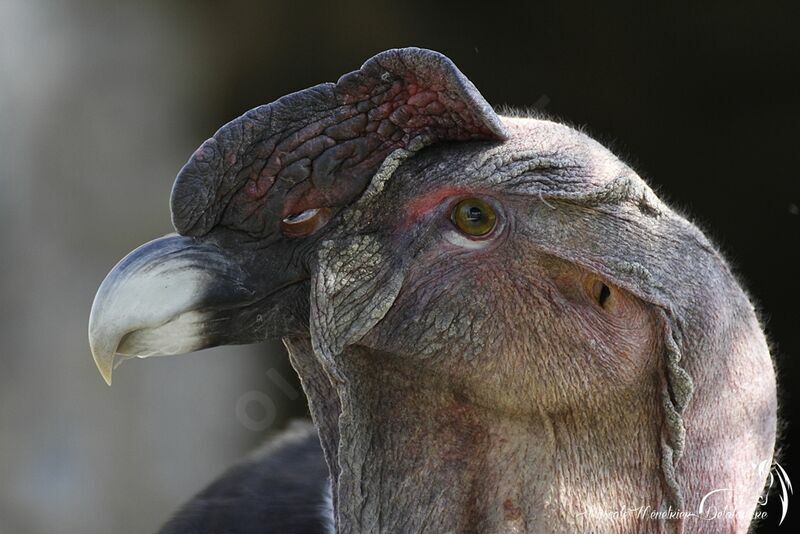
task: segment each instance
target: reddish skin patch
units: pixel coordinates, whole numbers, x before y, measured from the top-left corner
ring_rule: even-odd
[[[518,520],[522,517],[522,512],[520,508],[513,503],[515,502],[511,499],[507,499],[503,502],[504,516],[507,521],[513,521]]]
[[[417,108],[422,108],[424,112],[424,110],[427,105],[434,101],[438,101],[438,94],[434,92],[430,91],[424,91],[413,95],[408,98],[408,104]]]
[[[473,406],[458,393],[455,398],[450,402],[445,411],[447,418],[442,427],[443,435],[450,437],[446,446],[442,448],[442,458],[446,460],[461,463],[470,457],[475,457],[483,452],[488,442],[488,432],[480,417]]]
[[[249,198],[256,200],[263,198],[267,193],[273,184],[273,180],[267,179],[263,177],[258,177],[258,178],[249,180],[245,187],[245,191]]]
[[[408,202],[405,207],[406,216],[402,227],[407,228],[415,224],[424,217],[432,210],[441,204],[446,199],[452,197],[465,195],[471,193],[467,189],[449,186],[444,186],[433,190]]]
[[[463,472],[470,467],[469,459],[473,459],[474,465],[479,464],[474,460],[486,454],[488,445],[488,432],[480,417],[473,406],[460,394],[456,392],[455,397],[445,410],[447,418],[441,429],[442,436],[449,436],[448,441],[444,443],[440,454],[443,460],[452,466],[455,470]],[[468,478],[463,481],[469,485],[464,501],[465,509],[459,531],[464,532],[480,532],[479,527],[486,519],[482,503],[482,492],[485,475],[470,468]]]

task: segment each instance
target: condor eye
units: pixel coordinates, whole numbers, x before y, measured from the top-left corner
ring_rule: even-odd
[[[281,227],[283,234],[287,237],[302,237],[307,236],[315,232],[324,226],[330,218],[332,210],[329,208],[312,208],[299,213],[290,215],[282,220]]]
[[[477,198],[469,198],[460,201],[453,209],[451,215],[451,219],[455,226],[462,232],[470,236],[477,237],[485,236],[493,230],[496,224],[496,215],[494,209],[488,204],[482,200]]]

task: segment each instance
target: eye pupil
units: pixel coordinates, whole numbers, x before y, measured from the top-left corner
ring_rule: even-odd
[[[483,213],[479,206],[470,206],[467,212],[467,217],[469,221],[474,222],[480,222],[483,218]]]
[[[486,236],[494,229],[496,221],[496,215],[494,210],[489,204],[482,200],[477,198],[469,198],[460,201],[454,208],[451,215],[451,219],[454,224],[462,233],[476,237]]]

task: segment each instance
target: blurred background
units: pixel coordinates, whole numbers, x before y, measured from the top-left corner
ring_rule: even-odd
[[[437,49],[452,58],[493,105],[534,106],[586,129],[629,161],[664,197],[693,216],[723,248],[761,309],[779,370],[784,421],[783,466],[800,482],[796,405],[800,331],[796,307],[800,294],[800,177],[799,118],[800,33],[786,2],[734,3],[717,1],[645,8],[638,1],[612,7],[590,4],[388,2],[283,3],[259,1],[0,0],[0,533],[153,532],[175,508],[221,472],[225,466],[306,410],[298,385],[279,344],[215,349],[183,357],[129,362],[116,372],[114,388],[106,387],[93,365],[86,338],[87,318],[94,293],[106,273],[128,250],[170,230],[168,199],[173,177],[194,149],[218,127],[252,107],[322,81],[333,81],[384,48],[413,45]],[[780,530],[774,513],[757,532],[790,530],[800,517],[800,495]]]

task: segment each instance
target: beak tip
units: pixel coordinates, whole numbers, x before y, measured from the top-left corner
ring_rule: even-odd
[[[105,373],[101,370],[101,374],[106,384],[110,387],[112,384],[112,376],[111,372]]]
[[[99,372],[108,386],[111,386],[112,382],[113,362],[114,358],[113,355],[106,357],[98,357],[98,355],[95,355],[94,360]]]
[[[114,366],[115,352],[111,352],[103,350],[97,350],[95,347],[91,347],[93,358],[97,368],[107,385],[111,387],[112,381],[112,375]]]

